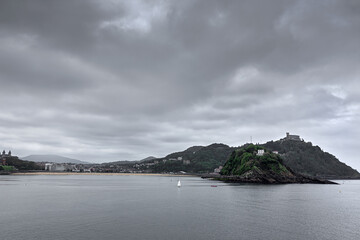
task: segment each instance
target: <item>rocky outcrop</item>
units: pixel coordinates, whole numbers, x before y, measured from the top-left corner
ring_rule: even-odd
[[[337,183],[322,179],[318,179],[304,176],[296,174],[297,175],[289,176],[280,176],[277,174],[261,174],[250,172],[252,173],[249,173],[238,176],[235,175],[227,176],[222,175],[214,178],[214,179],[219,180],[226,182],[239,183],[246,183],[269,184],[281,184],[294,183],[298,183],[305,184],[303,183],[324,184],[337,184]]]

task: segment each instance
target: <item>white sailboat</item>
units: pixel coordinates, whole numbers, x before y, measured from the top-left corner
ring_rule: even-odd
[[[179,187],[181,187],[181,182],[179,178],[177,185],[177,187],[181,188]]]

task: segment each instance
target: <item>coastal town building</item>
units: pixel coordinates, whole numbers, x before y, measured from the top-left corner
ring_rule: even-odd
[[[46,163],[44,169],[46,171],[51,171],[51,168],[53,164],[51,163]]]
[[[214,173],[218,173],[216,174],[220,173],[223,167],[224,166],[219,166],[219,167],[214,169]]]
[[[44,168],[45,171],[54,172],[61,172],[65,171],[78,172],[87,172],[91,169],[88,169],[81,166],[83,165],[79,165],[64,163],[45,163]]]
[[[183,164],[185,165],[189,165],[190,164],[190,160],[183,160]]]
[[[66,171],[66,168],[64,164],[48,163],[46,163],[45,166],[45,171],[58,172],[62,171]]]
[[[12,154],[10,150],[9,150],[7,155],[4,149],[1,155],[1,157],[11,157],[11,153]]]
[[[1,155],[0,154],[1,160],[1,165],[5,166],[6,164],[7,166],[7,161],[6,163],[7,157],[11,157],[12,155],[11,156],[11,151],[9,150],[7,155],[4,149]]]

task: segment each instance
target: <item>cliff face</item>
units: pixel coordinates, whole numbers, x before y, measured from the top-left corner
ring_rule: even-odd
[[[250,144],[234,151],[224,166],[221,172],[221,176],[218,180],[223,180],[229,182],[240,182],[272,184],[277,183],[332,183],[328,181],[324,181],[303,176],[295,173],[284,165],[281,158],[277,155],[260,146]]]
[[[345,164],[341,162],[334,156],[326,152],[322,151],[320,147],[316,146],[313,146],[311,142],[298,141],[286,140],[280,140],[278,141],[271,141],[264,144],[262,146],[272,151],[278,151],[282,158],[285,165],[289,167],[294,171],[301,174],[314,177],[327,178],[360,178],[360,173]]]

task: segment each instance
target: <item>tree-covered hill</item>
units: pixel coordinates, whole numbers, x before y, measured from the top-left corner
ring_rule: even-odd
[[[238,149],[233,152],[228,160],[225,164],[221,172],[222,175],[241,175],[249,171],[271,171],[275,173],[289,173],[289,170],[283,165],[282,160],[278,155],[268,151],[263,147],[256,145],[250,144],[242,147]],[[265,154],[261,155],[257,155],[257,150],[263,150]]]
[[[314,146],[309,142],[282,139],[277,141],[272,141],[258,145],[271,151],[278,151],[281,158],[284,164],[295,172],[301,174],[314,177],[327,178],[360,178],[360,174],[355,170],[340,161],[334,156],[321,150],[319,146]],[[165,157],[134,162],[115,162],[107,164],[122,165],[122,170],[131,172],[131,171],[160,173],[167,172],[175,172],[184,171],[190,173],[212,173],[216,167],[223,166],[233,151],[239,148],[231,147],[227,145],[219,143],[215,143],[208,146],[194,146],[180,152],[171,153]]]
[[[311,142],[298,141],[288,140],[279,140],[277,141],[271,141],[264,144],[262,146],[272,151],[278,151],[285,165],[289,167],[294,171],[301,174],[310,176],[326,178],[360,178],[360,173],[345,164],[341,162],[334,156],[329,153],[322,151],[319,146],[313,146]]]
[[[334,156],[329,153],[322,151],[320,147],[316,146],[313,146],[311,142],[288,140],[281,139],[283,140],[272,141],[259,145],[271,151],[278,151],[281,158],[284,164],[295,172],[301,174],[314,177],[327,178],[360,178],[360,174],[355,170],[340,161]],[[190,165],[184,165],[182,161],[166,161],[165,163],[161,161],[152,167],[151,168],[153,172],[173,172],[182,171],[198,173],[212,172],[217,167],[224,164],[234,150],[239,148],[230,147],[224,144],[212,144],[206,147],[198,146],[191,147],[184,151],[170,154],[165,157],[157,160],[172,159],[176,159],[181,156],[183,160],[190,160]]]
[[[38,165],[34,162],[30,161],[24,161],[19,159],[18,157],[14,156],[7,156],[6,158],[6,162],[8,166],[12,166],[21,171],[28,170],[42,170],[42,167]]]
[[[189,148],[184,151],[170,154],[163,158],[157,159],[159,163],[153,166],[153,172],[171,172],[184,171],[194,173],[202,173],[213,172],[215,168],[219,167],[219,166],[224,164],[232,152],[235,148],[230,147],[224,144],[215,143],[205,147],[201,146],[194,146]],[[187,159],[190,162],[186,163]]]
[[[305,177],[292,171],[292,170],[283,165],[281,157],[279,155],[267,150],[263,147],[258,145],[248,144],[233,152],[221,171],[221,176],[216,179],[232,182],[263,183],[261,184],[288,183],[331,183],[331,182]]]

